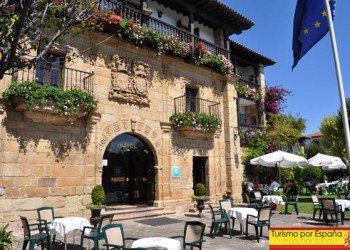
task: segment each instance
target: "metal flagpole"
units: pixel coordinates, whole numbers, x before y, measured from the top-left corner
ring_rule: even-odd
[[[345,132],[346,148],[348,161],[347,164],[349,168],[350,154],[350,138],[349,125],[347,111],[346,103],[344,94],[343,83],[340,65],[337,46],[333,24],[332,15],[331,10],[329,4],[329,0],[324,0],[327,12],[327,17],[329,26],[329,30],[332,44],[334,63],[335,61],[335,66],[338,84],[339,95],[340,97],[341,105],[343,120],[344,134]],[[349,177],[350,179],[350,174]]]

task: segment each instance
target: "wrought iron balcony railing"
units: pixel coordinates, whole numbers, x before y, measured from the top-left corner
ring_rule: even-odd
[[[100,10],[105,10],[112,9],[123,18],[132,19],[136,22],[149,27],[163,35],[168,36],[173,36],[177,37],[182,41],[186,42],[203,43],[207,51],[208,51],[214,54],[223,55],[228,59],[230,59],[229,54],[229,50],[209,42],[187,31],[185,31],[174,26],[161,21],[155,18],[149,16],[138,10],[119,4],[115,1],[111,0],[100,0]]]
[[[83,71],[69,68],[53,66],[48,64],[38,64],[33,67],[23,68],[25,69],[20,69],[12,75],[12,81],[22,82],[27,81],[36,82],[40,84],[46,84],[59,87],[65,90],[80,89],[88,93],[92,94],[93,90],[93,73]]]
[[[175,113],[185,113],[189,112],[198,113],[202,113],[206,114],[220,118],[220,103],[211,101],[204,99],[189,96],[183,95],[185,96],[181,96],[174,99]]]

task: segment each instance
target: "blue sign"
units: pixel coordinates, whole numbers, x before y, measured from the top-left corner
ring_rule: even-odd
[[[181,174],[181,171],[179,166],[172,166],[172,178],[180,178]]]

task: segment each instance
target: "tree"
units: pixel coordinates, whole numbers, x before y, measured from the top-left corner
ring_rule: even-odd
[[[269,150],[270,152],[274,151],[278,149],[283,150],[291,150],[293,146],[299,144],[299,139],[304,131],[306,127],[304,118],[299,117],[295,117],[291,115],[275,114],[271,114],[269,118],[269,122],[266,131],[266,137],[269,143]]]
[[[291,94],[291,92],[285,88],[279,87],[275,86],[277,87],[266,87],[266,91],[264,103],[264,107],[267,117],[269,117],[271,113],[272,114],[278,114],[282,112],[285,107],[286,98],[286,94],[287,95]]]
[[[2,0],[0,3],[0,81],[4,76],[5,72],[22,68],[32,65],[47,52],[66,34],[70,32],[77,27],[76,25],[89,18],[96,3],[96,0]],[[34,55],[33,52],[39,52]]]
[[[347,159],[346,151],[346,147],[345,136],[344,132],[342,116],[342,112],[339,110],[337,114],[332,116],[327,116],[323,119],[321,123],[322,143],[330,154],[341,157],[343,159]],[[348,115],[350,110],[350,98],[347,98],[346,101]]]

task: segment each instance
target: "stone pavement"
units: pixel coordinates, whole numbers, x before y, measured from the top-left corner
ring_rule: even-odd
[[[151,237],[168,237],[176,235],[182,235],[184,228],[184,222],[191,220],[199,220],[206,224],[205,237],[203,238],[207,241],[203,244],[203,249],[240,249],[244,250],[253,249],[268,249],[268,238],[267,240],[268,231],[264,227],[263,236],[258,244],[256,240],[254,227],[250,226],[249,231],[248,240],[241,236],[239,223],[236,220],[234,227],[232,240],[224,231],[224,227],[222,231],[225,235],[220,235],[213,239],[207,236],[210,232],[211,218],[210,213],[206,212],[205,214],[205,218],[198,218],[193,214],[189,214],[165,216],[163,217],[180,220],[176,223],[158,226],[152,226],[137,222],[143,219],[138,219],[134,221],[120,221],[123,225],[125,237],[134,237],[138,238]],[[301,214],[297,215],[294,213],[285,215],[274,212],[271,218],[271,226],[294,227],[302,227],[325,226],[323,222],[316,220],[312,220],[310,214]],[[70,233],[67,239],[68,245],[68,249],[79,249],[80,239],[80,234],[76,231],[75,245],[73,245],[72,233]],[[56,242],[53,246],[53,250],[63,250],[63,239],[59,234],[56,238]],[[20,241],[19,242],[15,249],[22,249],[23,242],[20,240],[24,237],[22,232],[14,232]],[[344,226],[350,226],[350,219],[345,219]],[[88,242],[86,239],[83,246],[88,248]],[[94,242],[90,242],[91,249]],[[101,249],[102,249],[103,242],[100,243]],[[41,249],[38,245],[35,249]]]

